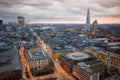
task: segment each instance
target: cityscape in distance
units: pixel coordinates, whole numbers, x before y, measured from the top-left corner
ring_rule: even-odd
[[[40,0],[0,0],[0,80],[120,80],[120,9],[120,0],[100,0],[102,1],[96,0]]]

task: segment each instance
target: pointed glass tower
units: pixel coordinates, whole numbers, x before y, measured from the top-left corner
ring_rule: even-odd
[[[87,11],[86,22],[86,27],[85,27],[87,31],[91,31],[90,18],[90,14],[89,7]]]
[[[86,24],[90,24],[90,15],[89,8],[88,8],[86,20]]]

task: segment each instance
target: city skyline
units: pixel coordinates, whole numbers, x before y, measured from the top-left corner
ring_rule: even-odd
[[[120,10],[119,12],[120,6],[120,0],[113,0],[115,1],[109,0],[105,0],[107,1],[101,0],[102,1],[94,0],[83,0],[85,1],[79,0],[70,0],[72,1],[66,0],[31,0],[20,0],[22,1],[14,0],[10,0],[12,1],[6,0],[0,0],[0,19],[2,19],[6,22],[16,21],[17,20],[17,16],[24,16],[26,19],[26,21],[30,20],[30,23],[85,23],[86,19],[87,11],[88,7],[90,9],[90,13],[91,23],[95,20],[97,19],[99,24],[110,23],[120,23]]]

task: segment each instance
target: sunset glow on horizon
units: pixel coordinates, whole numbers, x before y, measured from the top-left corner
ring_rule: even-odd
[[[108,18],[101,17],[99,18],[95,18],[91,19],[91,25],[93,21],[96,20],[97,20],[99,24],[120,24],[120,17],[116,18],[110,18],[112,17]],[[30,21],[30,24],[43,24],[41,23],[48,24],[55,24],[53,23],[58,24],[68,24],[66,23],[71,24],[85,24],[85,21],[36,21],[34,22]]]

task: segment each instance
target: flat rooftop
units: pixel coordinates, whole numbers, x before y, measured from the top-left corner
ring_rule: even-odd
[[[36,57],[42,58],[46,57],[45,52],[43,51],[40,51],[36,52],[30,52],[28,53],[31,58],[38,58]]]
[[[103,61],[97,60],[92,60],[90,61],[80,62],[76,64],[81,67],[87,65],[93,65],[101,62]]]
[[[77,52],[77,53],[66,54],[68,55],[65,55],[73,60],[79,60],[86,59],[91,57],[89,54],[81,52]]]
[[[47,53],[42,50],[39,51],[29,52],[26,54],[27,59],[30,60],[35,60],[44,59],[48,58],[48,57]]]
[[[92,49],[96,51],[100,51],[102,49],[100,47],[92,46],[88,47],[86,47]]]
[[[115,54],[115,53],[104,50],[100,50],[102,51],[97,51],[98,53],[108,56],[109,54],[112,58],[113,57],[120,59],[120,55],[119,54]]]
[[[0,52],[0,73],[3,73],[8,71],[21,70],[21,67],[19,58],[19,54],[16,48],[12,48],[12,49],[2,52]]]
[[[77,66],[81,68],[87,72],[89,73],[94,71],[95,72],[99,72],[104,71],[105,67],[105,64],[101,61],[96,59],[96,60],[87,61],[83,62],[77,63]]]

